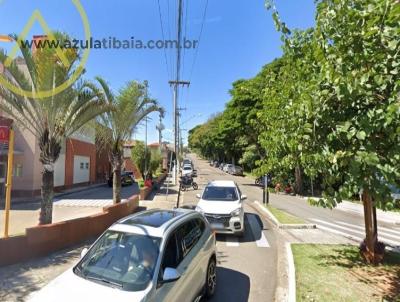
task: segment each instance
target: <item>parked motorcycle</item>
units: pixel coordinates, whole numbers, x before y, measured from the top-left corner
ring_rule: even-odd
[[[255,184],[259,186],[264,186],[264,177],[262,176],[263,177],[259,177],[255,179]]]
[[[198,186],[196,182],[194,182],[193,178],[189,176],[185,175],[186,176],[182,176],[180,182],[180,187],[182,191],[185,191],[191,187],[193,187],[194,190],[197,190],[198,188]]]

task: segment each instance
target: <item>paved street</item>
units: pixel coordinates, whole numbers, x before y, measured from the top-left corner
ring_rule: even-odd
[[[310,206],[307,201],[302,198],[284,195],[271,194],[270,201],[273,206],[277,208],[316,224],[319,229],[323,230],[353,239],[358,242],[362,241],[365,236],[364,221],[363,216],[360,215],[351,211],[347,212],[339,209],[335,209],[331,210],[318,207]],[[393,248],[399,250],[400,248],[400,226],[392,223],[384,222],[380,221],[378,215],[378,233],[379,239],[389,245]]]
[[[330,232],[334,234],[352,239],[358,242],[362,241],[365,236],[363,213],[357,213],[352,210],[346,211],[342,208],[330,210],[309,205],[308,201],[303,198],[282,194],[270,194],[270,204],[276,208],[283,210],[291,214],[301,218],[308,222],[316,224],[318,229]],[[249,197],[249,201],[257,200],[262,201],[262,189],[254,184],[249,178],[232,176],[226,174],[218,169],[208,166],[205,171],[208,173],[207,177],[212,178],[210,175],[218,175],[218,177],[233,179],[240,185]],[[400,250],[400,225],[397,224],[400,220],[395,220],[396,224],[385,221],[379,220],[379,213],[378,216],[378,233],[379,239],[394,249]]]
[[[209,166],[207,162],[202,160],[198,160],[192,155],[195,167],[198,171],[198,178],[195,179],[199,186],[199,190],[195,191],[192,189],[183,193],[181,201],[183,206],[197,205],[197,200],[196,194],[200,192],[208,182],[212,180],[233,179],[239,183],[242,193],[248,196],[248,200],[245,204],[245,225],[246,231],[244,237],[239,239],[237,237],[221,235],[217,237],[218,241],[217,245],[218,249],[218,286],[216,294],[212,301],[273,301],[274,297],[277,277],[277,239],[276,234],[270,222],[266,221],[252,206],[253,201],[261,198],[261,190],[250,190],[251,186],[249,179],[231,176],[219,170]]]
[[[253,180],[249,178],[232,176],[208,165],[206,161],[198,159],[192,155],[198,174],[199,190],[195,191],[191,189],[181,194],[181,206],[195,206],[198,200],[196,196],[209,181],[219,179],[232,179],[238,183],[243,193],[248,196],[245,206],[246,215],[245,219],[246,229],[245,236],[239,239],[232,236],[217,235],[218,259],[218,285],[216,295],[211,301],[274,301],[276,292],[282,284],[278,284],[280,279],[284,278],[283,273],[278,273],[282,259],[280,247],[284,240],[295,242],[334,243],[356,243],[348,238],[359,241],[363,236],[362,217],[354,212],[347,212],[340,210],[329,210],[309,206],[305,199],[292,196],[271,194],[270,201],[272,205],[318,225],[318,230],[277,230],[257,212],[254,201],[262,199],[262,190],[253,184]],[[78,246],[43,258],[0,269],[0,275],[1,301],[23,301],[30,293],[39,289],[75,263],[78,259],[82,246]],[[88,211],[97,209],[111,199],[111,188],[103,186],[67,195],[57,199],[55,209]],[[165,187],[154,197],[153,201],[144,201],[140,205],[150,208],[158,207],[165,208],[171,208],[175,206],[176,191],[174,187],[169,189],[170,195],[165,197]],[[381,239],[398,245],[400,230],[399,226],[387,223],[381,223],[379,228]],[[123,198],[129,197],[138,188],[134,187],[123,187]]]

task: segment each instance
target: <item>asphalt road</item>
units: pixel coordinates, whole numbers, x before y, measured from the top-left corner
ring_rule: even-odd
[[[197,200],[196,194],[200,192],[210,180],[234,180],[238,183],[243,194],[246,194],[248,198],[245,204],[245,236],[239,239],[233,236],[217,235],[218,264],[217,279],[218,284],[215,296],[211,301],[274,301],[277,276],[277,254],[276,235],[271,224],[262,217],[252,206],[253,200],[260,200],[262,193],[261,189],[252,190],[251,180],[241,177],[232,176],[210,166],[206,161],[197,159],[194,155],[190,155],[198,172],[198,177],[195,179],[199,186],[199,190],[195,191],[192,189],[183,193],[181,197],[181,204],[187,206],[196,205]]]
[[[300,218],[309,223],[316,224],[318,229],[332,233],[341,236],[352,239],[356,242],[361,242],[365,237],[364,219],[362,213],[358,214],[350,211],[344,211],[340,209],[327,209],[315,206],[311,206],[306,199],[299,197],[291,196],[283,194],[270,194],[270,204],[275,207]],[[208,166],[208,173],[207,177],[216,176],[222,178],[234,179],[241,187],[246,194],[250,197],[249,201],[255,200],[262,201],[262,191],[261,187],[255,185],[253,180],[243,177],[230,176],[218,169]],[[387,246],[396,250],[400,251],[400,226],[393,223],[384,222],[379,220],[378,214],[378,236],[379,240],[384,242]],[[205,161],[199,166],[208,165]]]

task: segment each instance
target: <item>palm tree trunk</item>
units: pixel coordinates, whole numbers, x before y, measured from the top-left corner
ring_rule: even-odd
[[[116,204],[121,202],[121,167],[122,165],[120,160],[119,159],[115,159],[113,165],[113,203]]]
[[[44,166],[42,174],[42,179],[41,198],[42,196],[39,221],[39,225],[50,224],[52,223],[52,211],[53,207],[54,187],[54,169],[48,169]]]

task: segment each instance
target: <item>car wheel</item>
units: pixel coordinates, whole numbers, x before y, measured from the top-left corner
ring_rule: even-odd
[[[192,185],[194,190],[198,190],[198,187],[197,183],[194,182]]]
[[[217,283],[216,266],[216,262],[214,258],[210,259],[207,269],[207,277],[205,287],[205,296],[206,298],[210,298],[214,295],[216,288]]]
[[[241,238],[244,237],[245,231],[245,230],[242,231],[236,234],[237,236],[237,237]]]

